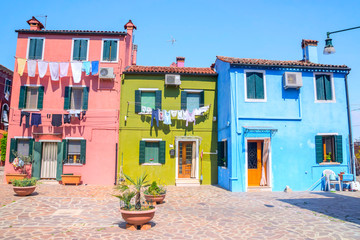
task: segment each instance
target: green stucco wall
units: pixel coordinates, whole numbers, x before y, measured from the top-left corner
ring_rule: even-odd
[[[215,153],[217,149],[217,122],[212,120],[216,114],[216,76],[181,76],[181,87],[165,86],[165,74],[161,75],[153,75],[127,74],[123,76],[121,91],[120,122],[118,174],[122,172],[132,177],[138,176],[145,172],[149,175],[149,180],[160,180],[168,185],[174,185],[176,176],[176,158],[170,156],[170,150],[175,148],[175,136],[192,136],[201,138],[199,149],[199,153],[204,152],[202,163],[202,170],[203,180],[201,184],[217,184],[217,155],[208,153]],[[141,88],[156,88],[162,91],[162,109],[169,110],[181,110],[181,91],[184,89],[193,89],[204,90],[204,105],[212,105],[205,116],[196,116],[196,125],[190,122],[188,127],[185,126],[186,121],[172,118],[172,125],[164,125],[161,121],[158,128],[156,125],[151,128],[151,115],[140,115],[135,113],[135,91]],[[144,138],[154,138],[161,139],[166,142],[166,159],[165,164],[158,166],[147,166],[139,164],[139,142]],[[201,159],[199,156],[199,178],[201,174]],[[169,147],[170,143],[174,147]],[[125,115],[127,119],[125,122]]]

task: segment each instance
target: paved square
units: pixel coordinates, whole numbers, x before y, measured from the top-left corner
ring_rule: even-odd
[[[207,186],[184,188],[169,186],[167,195],[164,204],[157,206],[157,211],[152,222],[153,228],[146,231],[138,231],[134,232],[125,230],[125,224],[120,215],[118,199],[110,195],[114,193],[112,187],[98,186],[68,186],[43,184],[38,186],[34,195],[27,197],[19,197],[15,196],[10,185],[0,184],[0,239],[7,239],[360,239],[360,193],[346,192],[338,193],[310,192],[294,192],[290,193],[276,192],[248,193],[231,193],[215,186]]]

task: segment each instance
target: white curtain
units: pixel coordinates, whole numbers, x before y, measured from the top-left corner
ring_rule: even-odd
[[[195,178],[196,176],[196,142],[193,142],[192,145],[192,158],[191,173],[191,178]]]
[[[262,164],[261,177],[260,186],[266,186],[267,184],[266,174],[265,171],[266,171],[265,166],[268,162],[269,154],[269,149],[270,139],[265,139],[264,141],[262,157]]]
[[[55,142],[50,142],[48,143],[43,143],[42,159],[41,170],[41,178],[56,178],[57,162],[57,143]]]

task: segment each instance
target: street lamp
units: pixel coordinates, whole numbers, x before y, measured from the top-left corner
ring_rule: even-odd
[[[325,45],[324,49],[323,54],[327,54],[325,55],[331,54],[336,52],[334,46],[332,44],[332,39],[330,38],[330,34],[341,32],[342,32],[346,31],[360,28],[360,26],[355,27],[351,28],[335,31],[331,32],[327,32],[327,39],[325,41]]]

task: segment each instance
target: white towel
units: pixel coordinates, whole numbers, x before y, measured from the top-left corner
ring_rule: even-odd
[[[39,77],[42,78],[44,77],[47,71],[48,66],[48,62],[42,61],[38,61],[38,67],[39,73]]]
[[[185,110],[179,110],[178,113],[178,118],[176,119],[181,120],[186,120],[184,117],[185,112],[183,111]]]
[[[36,65],[37,61],[35,60],[27,60],[28,74],[29,77],[35,77],[36,67]]]
[[[171,117],[175,118],[177,116],[177,112],[179,111],[176,110],[170,110]]]
[[[68,74],[69,62],[60,62],[60,77],[64,77],[68,76]]]
[[[71,66],[72,70],[73,78],[74,83],[80,83],[81,79],[81,76],[82,62],[78,61],[79,62],[73,61],[75,62],[71,62]]]
[[[58,81],[59,79],[59,63],[57,62],[50,62],[49,64],[51,79],[54,81]]]

